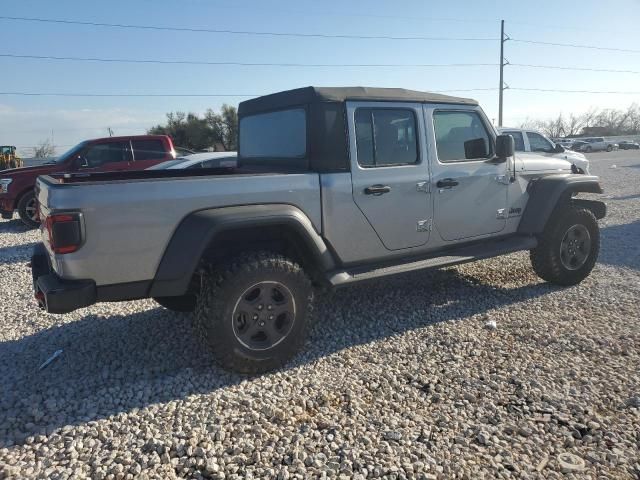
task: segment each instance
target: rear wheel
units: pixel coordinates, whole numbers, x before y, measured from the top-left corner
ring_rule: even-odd
[[[34,191],[33,190],[24,194],[20,199],[17,206],[18,212],[21,219],[24,224],[31,228],[35,228],[38,227],[39,223],[37,216],[37,204]]]
[[[555,213],[548,223],[543,234],[539,239],[539,245],[529,253],[533,267],[538,276],[549,282],[565,286],[578,284],[589,275],[595,264],[598,256],[600,243],[600,233],[596,218],[592,212],[586,209],[578,209],[571,207],[566,207]]]
[[[613,150],[613,146],[612,145],[608,145],[606,150],[608,151],[606,152],[611,152]]]
[[[592,148],[591,146],[587,146],[584,150],[586,151],[584,152],[590,153],[592,152]]]
[[[305,339],[313,300],[313,288],[310,281],[298,264],[281,255],[268,252],[251,252],[240,255],[228,263],[203,274],[201,293],[198,297],[196,308],[196,320],[199,333],[210,347],[219,363],[225,368],[245,373],[259,373],[279,367],[292,357],[301,347]]]

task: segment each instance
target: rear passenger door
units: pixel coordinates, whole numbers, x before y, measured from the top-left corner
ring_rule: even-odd
[[[424,126],[420,104],[365,102],[348,102],[347,107],[351,156],[351,169],[354,201],[375,231],[383,245],[391,251],[424,245],[428,241],[431,217],[431,205],[429,189],[429,175],[424,136]]]
[[[133,149],[134,162],[133,167],[136,170],[143,170],[168,159],[167,151],[163,143],[160,139],[135,139],[131,141]]]

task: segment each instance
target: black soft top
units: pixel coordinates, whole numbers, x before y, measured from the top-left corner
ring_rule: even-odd
[[[315,87],[311,86],[276,93],[259,97],[239,103],[239,115],[244,116],[262,112],[277,110],[293,106],[327,102],[343,102],[348,100],[371,101],[376,101],[457,104],[468,105],[479,105],[476,100],[433,93],[396,88],[352,87]]]
[[[338,172],[350,170],[348,124],[345,104],[346,100],[394,102],[431,103],[478,106],[475,100],[438,94],[394,88],[346,87],[306,87],[281,92],[259,97],[240,103],[238,113],[240,122],[239,137],[239,164],[247,166],[279,166],[319,172]],[[294,108],[303,107],[306,113],[307,148],[303,158],[244,158],[241,138],[243,133],[242,122],[243,118],[258,114]]]

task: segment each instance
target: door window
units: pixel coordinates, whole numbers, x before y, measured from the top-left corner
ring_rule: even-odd
[[[355,115],[357,158],[359,165],[366,168],[415,164],[418,160],[418,150],[416,132],[416,119],[413,111],[406,109],[386,109],[358,108]]]
[[[121,162],[129,162],[131,159],[131,154],[129,146],[129,142],[109,142],[109,143],[93,145],[88,147],[88,148],[83,156],[82,168],[96,168],[107,164]]]
[[[550,141],[541,135],[537,133],[531,132],[527,132],[527,134],[532,152],[544,152],[549,153],[553,150],[553,146]]]
[[[505,131],[504,134],[506,135],[510,135],[514,138],[515,146],[515,150],[517,151],[524,152],[525,148],[523,136],[522,132],[516,131]]]
[[[493,143],[484,123],[478,113],[473,111],[435,111],[433,117],[438,157],[441,162],[457,162],[490,158],[492,155]]]
[[[165,158],[165,150],[161,140],[153,139],[155,140],[133,140],[132,144],[134,152],[134,157],[136,161],[153,160],[159,160]]]

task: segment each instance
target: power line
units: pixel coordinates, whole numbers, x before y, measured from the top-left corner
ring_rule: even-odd
[[[180,27],[149,25],[95,22],[61,19],[53,19],[29,17],[0,16],[0,20],[6,20],[32,22],[61,24],[91,26],[115,28],[181,32],[206,33],[262,36],[312,38],[337,39],[383,40],[441,41],[491,41],[495,38],[457,37],[403,36],[371,35],[337,34],[307,33],[260,31],[217,29],[189,27]]]
[[[221,61],[179,60],[147,59],[135,59],[92,57],[60,56],[20,54],[0,53],[0,58],[8,58],[42,60],[113,63],[148,64],[160,64],[220,66],[274,67],[329,68],[426,68],[451,68],[474,67],[497,67],[499,63],[456,63],[434,64],[423,63],[409,64],[383,63],[362,63],[358,64],[340,63],[306,63],[284,62],[243,62]],[[529,68],[550,69],[573,71],[585,71],[615,73],[640,74],[640,71],[619,69],[607,69],[553,65],[524,64],[518,63],[506,63],[505,66]]]
[[[574,48],[587,49],[621,52],[626,53],[640,53],[640,50],[632,49],[627,49],[611,47],[604,47],[591,45],[575,44],[562,43],[539,41],[520,39],[510,38],[511,41],[519,43],[532,44],[548,46],[553,46]]]
[[[0,92],[0,96],[45,96],[68,97],[255,97],[261,95],[241,94],[111,94],[89,93],[69,93],[47,92]]]
[[[619,73],[636,74],[640,74],[640,71],[628,70],[608,69],[604,69],[585,67],[556,66],[548,65],[521,64],[517,63],[507,63],[508,67],[509,66],[545,69],[567,70],[574,71],[585,71],[598,72]]]
[[[90,93],[73,93],[51,92],[0,92],[0,96],[44,96],[67,97],[155,97],[192,97],[196,98],[207,97],[257,97],[265,94],[175,94],[171,93],[165,94],[126,94],[122,93],[112,94]],[[464,92],[487,91],[494,91],[498,88],[473,88],[471,89],[433,90],[432,93],[449,93]]]
[[[640,95],[640,91],[603,91],[581,90],[567,90],[553,89],[531,88],[527,88],[509,87],[509,90],[521,91],[542,92],[565,93],[573,93],[596,94],[613,94],[636,95]]]
[[[104,126],[88,127],[62,128],[54,128],[55,132],[64,132],[87,131],[105,130],[109,127],[102,125]],[[51,132],[51,128],[47,127],[42,128],[21,130],[7,130],[3,129],[1,133],[21,134],[28,133]],[[149,124],[131,124],[127,125],[112,125],[111,128],[119,130],[137,130],[141,128],[147,128]]]
[[[0,53],[0,57],[5,58],[12,58],[61,61],[99,62],[114,63],[153,64],[198,65],[229,66],[251,66],[294,67],[334,67],[338,68],[347,67],[365,68],[392,67],[394,68],[403,67],[494,67],[498,64],[488,63],[460,63],[438,64],[369,64],[365,63],[359,64],[336,64],[277,62],[276,63],[260,62],[205,61],[193,60],[173,60],[151,59],[133,59],[90,57],[62,56],[36,55],[29,55]]]

